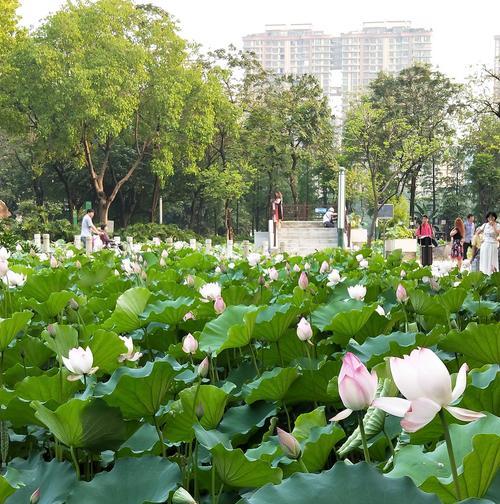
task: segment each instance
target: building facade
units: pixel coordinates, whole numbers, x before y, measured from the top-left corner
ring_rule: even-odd
[[[311,74],[317,77],[337,116],[340,109],[345,107],[350,99],[358,94],[382,71],[394,74],[418,62],[431,64],[431,30],[412,27],[409,21],[364,22],[362,30],[343,33],[339,36],[331,35],[313,29],[312,25],[266,25],[265,32],[246,36],[242,39],[244,50],[254,52],[263,67],[279,74]]]

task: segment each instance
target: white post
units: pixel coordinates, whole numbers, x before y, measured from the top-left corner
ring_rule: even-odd
[[[41,235],[40,233],[36,233],[35,235],[34,233],[34,244],[37,249],[41,250],[42,247],[41,242]]]
[[[226,245],[226,253],[228,257],[231,257],[233,252],[233,240],[229,240],[228,238]]]
[[[196,250],[197,246],[197,242],[196,239],[190,239],[189,244],[190,242],[190,248],[194,250]]]
[[[248,240],[244,240],[242,244],[242,254],[244,258],[248,257],[249,253],[249,242]]]
[[[339,171],[338,192],[338,245],[340,248],[344,248],[344,234],[345,212],[345,168],[340,167]]]
[[[133,237],[128,236],[127,238],[126,236],[127,246],[129,250],[129,251],[133,251]]]
[[[85,248],[86,252],[88,255],[92,254],[93,250],[93,240],[92,236],[88,236],[86,237],[85,238]]]
[[[210,239],[206,239],[205,242],[205,247],[206,251],[210,251],[212,247],[212,240]]]
[[[45,253],[49,253],[50,251],[50,235],[48,234],[43,234],[42,251]]]
[[[79,235],[74,235],[74,244],[75,248],[80,249],[81,249],[82,245],[81,236]]]
[[[166,240],[166,245],[168,246],[172,246],[173,244],[173,238],[171,237],[167,237]]]
[[[159,237],[153,237],[152,241],[153,243],[153,245],[158,246],[161,244],[161,241]]]
[[[159,223],[162,224],[163,224],[163,200],[161,196],[160,195],[159,202]]]
[[[274,247],[275,240],[274,233],[274,224],[273,220],[269,220],[268,223],[268,229],[269,243],[269,247],[268,248],[270,252]]]

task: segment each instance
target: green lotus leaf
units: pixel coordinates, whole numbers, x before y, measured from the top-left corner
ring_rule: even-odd
[[[15,391],[8,391],[5,389],[0,389],[0,403],[2,406],[0,409],[0,420],[5,420],[10,422],[14,428],[24,427],[30,425],[44,426],[44,424],[37,419],[30,402],[19,398]]]
[[[9,463],[7,470],[6,479],[14,479],[19,487],[5,502],[8,504],[25,504],[30,502],[30,497],[35,490],[39,489],[40,493],[40,499],[37,504],[63,504],[70,492],[76,483],[76,475],[70,463],[53,460],[46,462],[39,457],[34,457],[28,460],[16,459]]]
[[[296,322],[299,311],[297,307],[289,303],[283,304],[273,304],[260,311],[257,317],[254,333],[254,337],[257,339],[262,339],[268,341],[278,341],[286,332],[292,323]]]
[[[229,306],[220,316],[206,324],[200,335],[199,342],[201,351],[211,353],[211,352],[218,353],[227,348],[239,348],[247,345],[251,340],[255,325],[255,322],[260,309],[252,305],[248,306],[237,305],[239,306]]]
[[[11,346],[6,349],[4,356],[4,367],[8,368],[18,363],[22,363],[27,367],[42,367],[53,354],[52,350],[47,347],[41,339],[31,336],[25,334],[22,338],[17,340],[14,346]]]
[[[15,390],[19,398],[29,401],[37,400],[43,403],[51,401],[61,404],[70,399],[78,390],[80,386],[80,382],[72,382],[67,380],[68,373],[65,369],[51,376],[47,375],[35,376],[27,377],[17,384]]]
[[[465,359],[472,359],[483,364],[495,364],[500,363],[500,324],[484,324],[470,323],[463,332],[452,331],[444,338],[439,342],[439,347],[450,352],[460,353],[464,355]]]
[[[464,289],[459,287],[457,288],[453,288],[448,290],[443,294],[439,296],[439,301],[447,313],[456,313],[460,311],[465,300],[468,292]]]
[[[67,291],[62,291],[58,292],[52,292],[47,299],[42,302],[39,302],[32,298],[28,301],[26,305],[36,311],[45,322],[49,322],[64,310],[70,300],[75,297],[74,293]]]
[[[497,434],[500,430],[500,419],[488,413],[486,417],[465,425],[454,424],[450,426],[450,431],[463,497],[482,497],[486,492],[493,479],[500,464],[500,439]],[[445,503],[454,502],[452,477],[446,445],[442,441],[433,452],[424,452],[422,446],[409,445],[404,447],[395,455],[394,468],[387,476],[391,477],[409,476],[418,486],[426,491],[435,492]]]
[[[136,369],[125,367],[118,368],[107,382],[97,384],[94,393],[95,397],[102,397],[109,405],[120,408],[125,418],[130,419],[139,419],[143,417],[153,417],[157,412],[162,404],[166,402],[169,395],[173,395],[172,385],[176,377],[186,369],[171,357],[167,357],[153,362],[148,361],[144,367]]]
[[[122,458],[125,456],[135,454],[140,454],[152,451],[155,446],[159,441],[157,432],[154,426],[145,422],[121,445],[118,451],[118,458]]]
[[[305,370],[299,378],[292,384],[285,397],[285,402],[290,403],[307,402],[314,401],[322,403],[331,403],[338,400],[339,398],[336,382],[341,366],[341,362],[329,360],[322,363],[318,369],[310,370]],[[335,380],[335,386],[331,386],[332,380]]]
[[[69,288],[70,287],[69,276],[69,272],[63,268],[51,269],[46,268],[41,270],[35,275],[28,275],[25,285],[22,287],[21,292],[22,296],[28,298],[33,298],[40,302],[47,300],[52,293],[60,292]]]
[[[13,313],[11,317],[4,319],[0,319],[0,352],[4,352],[17,335],[23,330],[24,330],[33,315],[31,311],[25,311]]]
[[[187,389],[182,390],[179,394],[179,400],[172,404],[165,418],[165,437],[169,442],[191,441],[194,437],[193,425],[199,422],[204,429],[208,430],[216,428],[222,418],[228,398],[227,394],[223,389],[210,385],[195,385]],[[196,414],[197,407],[198,408],[199,420]]]
[[[170,325],[175,326],[182,322],[184,316],[190,309],[194,302],[194,298],[184,297],[180,297],[174,300],[159,300],[149,304],[140,317],[145,319],[147,323],[154,322],[158,322]]]
[[[376,469],[365,463],[350,465],[344,462],[337,462],[332,469],[316,474],[297,473],[286,479],[280,484],[274,486],[270,485],[264,487],[251,494],[245,494],[238,504],[265,504],[274,503],[303,504],[308,501],[317,504],[358,504],[362,503],[379,504],[393,504],[401,501],[403,495],[405,504],[439,504],[439,499],[435,496],[426,494],[418,489],[409,478],[391,479],[383,475]]]
[[[199,424],[195,424],[194,427],[195,437],[199,444],[209,450],[220,444],[228,449],[232,449],[232,444],[227,434],[222,433],[218,430],[206,430]]]
[[[214,466],[219,477],[223,483],[231,487],[240,488],[257,488],[268,483],[277,484],[281,482],[282,476],[282,470],[278,468],[273,468],[266,462],[259,460],[251,460],[246,457],[242,450],[238,449],[230,450],[219,444],[211,449]]]
[[[117,449],[126,437],[125,424],[118,408],[110,407],[102,399],[72,399],[52,411],[37,401],[33,401],[32,406],[36,411],[35,416],[46,425],[49,430],[63,443],[68,446],[98,450]]]
[[[311,316],[313,325],[322,331],[332,330],[332,319],[342,313],[348,313],[354,310],[362,310],[366,305],[361,301],[350,299],[346,300],[338,300],[319,307],[313,312]]]
[[[475,300],[470,294],[464,302],[463,308],[467,311],[477,316],[481,320],[486,320],[499,310],[500,303],[494,301],[488,300]]]
[[[295,368],[276,368],[271,371],[264,372],[259,378],[243,387],[243,394],[245,401],[248,405],[260,400],[275,401],[279,401],[283,399],[291,385],[299,376],[299,371]]]
[[[414,290],[409,293],[409,297],[411,305],[414,311],[419,315],[434,317],[439,318],[444,318],[443,309],[439,302],[436,302],[440,299],[433,296],[431,296],[420,290]]]
[[[500,417],[500,366],[496,364],[494,365],[487,365],[480,369],[475,369],[469,372],[468,377],[470,381],[460,402],[460,406],[469,409],[476,411],[488,411]]]
[[[118,359],[121,354],[127,353],[127,349],[124,343],[115,332],[107,331],[98,328],[93,335],[89,343],[89,346],[93,355],[93,365],[98,367],[101,372],[111,373],[120,366]]]
[[[118,333],[129,333],[141,327],[145,323],[138,317],[145,309],[151,294],[148,289],[141,287],[134,287],[121,294],[117,300],[116,306],[114,311],[110,318],[104,322],[103,329],[111,329]]]
[[[50,349],[59,356],[63,356],[67,357],[70,349],[78,347],[78,332],[74,327],[66,325],[61,325],[56,323],[51,325],[54,332],[54,337],[46,330],[42,332],[42,337],[45,341]]]
[[[79,482],[74,488],[66,504],[88,504],[92,503],[123,504],[160,503],[166,502],[170,495],[177,487],[181,480],[181,472],[177,464],[171,462],[167,459],[154,456],[144,456],[140,458],[132,458],[118,459],[111,471],[98,473],[91,482]]]
[[[12,486],[5,478],[4,476],[0,476],[0,503],[3,504],[7,501],[5,500],[16,491],[16,487]]]

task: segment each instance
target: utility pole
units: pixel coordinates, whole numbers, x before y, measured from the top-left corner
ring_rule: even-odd
[[[337,210],[338,218],[338,245],[340,248],[344,248],[344,235],[345,213],[345,168],[340,167],[339,171],[338,190],[338,212]]]

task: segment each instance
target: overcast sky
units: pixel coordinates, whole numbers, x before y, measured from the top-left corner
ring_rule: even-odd
[[[442,71],[457,79],[462,80],[483,64],[492,67],[494,59],[494,35],[500,35],[500,0],[277,0],[152,0],[153,3],[166,9],[178,20],[184,37],[202,44],[206,48],[224,47],[231,43],[241,48],[242,35],[264,31],[264,24],[279,23],[313,23],[314,27],[333,34],[360,29],[363,21],[400,20],[410,20],[415,27],[432,28],[433,62]],[[66,0],[21,0],[20,14],[25,25],[36,25],[40,19],[55,11]]]

